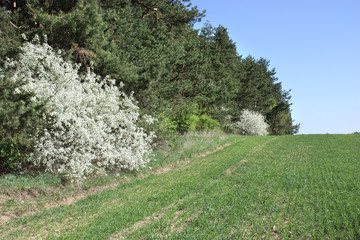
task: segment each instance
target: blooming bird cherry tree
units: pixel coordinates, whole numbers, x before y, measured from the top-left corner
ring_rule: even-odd
[[[43,117],[46,123],[44,129],[38,132],[37,143],[31,157],[35,165],[45,166],[46,170],[62,174],[67,178],[78,181],[93,173],[105,173],[109,171],[117,171],[125,169],[137,169],[144,166],[150,159],[151,149],[150,145],[154,135],[145,133],[143,129],[136,125],[139,118],[139,109],[131,94],[129,97],[117,87],[114,80],[107,78],[102,78],[91,72],[91,68],[85,75],[79,74],[79,65],[64,60],[61,56],[61,52],[57,52],[46,43],[40,43],[39,37],[35,37],[33,41],[24,44],[21,48],[21,53],[18,60],[7,60],[4,71],[12,69],[13,73],[12,80],[25,83],[15,91],[35,92],[34,101],[46,103],[46,113]]]

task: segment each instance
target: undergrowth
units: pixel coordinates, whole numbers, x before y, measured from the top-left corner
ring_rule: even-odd
[[[121,173],[111,173],[107,175],[91,175],[81,184],[72,183],[63,181],[61,175],[46,173],[36,173],[20,175],[18,174],[5,174],[0,177],[0,206],[3,214],[11,215],[13,217],[20,217],[35,211],[38,211],[46,205],[52,207],[67,203],[72,198],[72,202],[99,191],[108,187],[115,187],[119,184],[130,180],[149,175],[158,170],[166,166],[173,167],[180,162],[205,152],[214,148],[219,145],[225,144],[235,137],[217,132],[205,132],[203,133],[195,133],[180,135],[173,141],[161,144],[154,151],[152,161],[143,169],[131,171],[125,171]],[[51,204],[55,202],[59,204]]]

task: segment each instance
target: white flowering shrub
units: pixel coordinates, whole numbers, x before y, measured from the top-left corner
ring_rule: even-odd
[[[236,122],[231,124],[231,129],[232,129],[234,133],[243,134],[241,135],[261,136],[265,136],[269,134],[268,129],[269,125],[266,122],[264,116],[257,112],[252,111],[248,110],[243,110],[243,111],[240,117],[239,121]]]
[[[128,169],[137,169],[144,166],[149,160],[151,152],[150,143],[154,137],[152,133],[147,134],[136,124],[139,119],[139,110],[132,96],[127,96],[114,85],[115,81],[107,78],[102,78],[96,75],[89,69],[88,74],[79,75],[79,66],[63,59],[60,52],[56,52],[46,43],[40,44],[39,38],[35,38],[32,42],[28,42],[21,48],[22,52],[17,60],[8,60],[5,65],[5,71],[11,69],[13,73],[12,80],[21,81],[25,84],[15,91],[31,92],[36,93],[32,100],[36,102],[45,102],[46,112],[43,116],[46,123],[45,129],[38,134],[35,150],[31,155],[32,161],[39,166],[45,166],[46,170],[63,174],[67,178],[78,181],[93,173],[105,173],[109,171]]]

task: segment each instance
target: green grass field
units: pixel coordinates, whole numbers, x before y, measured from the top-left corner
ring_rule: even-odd
[[[65,195],[72,190],[59,188],[55,179],[38,186],[34,183],[11,186],[11,179],[3,177],[0,182],[3,199],[1,203],[3,215],[17,209],[22,213],[17,217],[12,218],[0,225],[0,239],[130,239],[334,239],[360,239],[360,134],[350,135],[306,135],[255,137],[196,135],[185,138],[176,147],[158,150],[158,162],[152,163],[153,170],[148,170],[134,174],[130,173],[113,179],[102,178],[103,185],[117,183],[117,187],[105,188],[67,204],[58,204],[46,209],[46,191],[52,183],[58,189],[55,194],[50,194],[48,202],[61,200],[60,193]],[[21,207],[21,202],[6,195],[4,191],[18,193],[14,188],[23,189],[44,189],[43,204],[33,203],[38,208],[32,213]],[[102,185],[95,181],[81,190],[86,191]],[[25,198],[21,200],[29,205]]]

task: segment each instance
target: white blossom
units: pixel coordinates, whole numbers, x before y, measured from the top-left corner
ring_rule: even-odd
[[[257,112],[252,111],[248,110],[243,110],[243,111],[240,117],[240,120],[232,124],[231,129],[236,133],[243,134],[241,135],[261,136],[265,136],[269,134],[268,129],[269,125],[266,123],[265,118],[264,116]]]
[[[32,42],[25,43],[21,50],[19,60],[8,60],[5,65],[5,71],[12,68],[14,81],[21,81],[25,84],[18,91],[31,92],[35,93],[34,101],[46,103],[46,113],[43,117],[46,121],[46,128],[38,134],[35,150],[31,155],[34,162],[39,165],[45,165],[47,170],[63,174],[72,179],[83,179],[86,175],[97,172],[102,173],[110,170],[137,169],[144,166],[148,162],[151,151],[150,144],[153,138],[152,134],[146,134],[143,129],[138,127],[136,123],[139,119],[139,109],[132,95],[128,96],[117,88],[114,80],[97,76],[89,70],[84,76],[79,74],[79,65],[64,60],[61,56],[60,51],[56,52],[46,43],[40,44],[36,37]],[[150,115],[147,119],[151,119]]]

